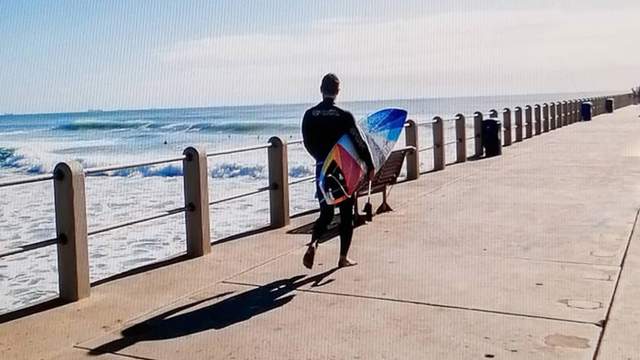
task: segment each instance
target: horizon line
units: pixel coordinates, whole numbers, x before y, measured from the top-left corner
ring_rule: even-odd
[[[108,110],[96,108],[97,109],[90,108],[83,111],[65,111],[14,113],[1,113],[0,118],[10,116],[28,116],[45,115],[68,114],[108,113],[121,112],[157,111],[168,110],[204,109],[219,108],[237,108],[257,106],[284,106],[307,105],[314,104],[315,100],[311,102],[294,102],[288,103],[286,102],[260,103],[233,105],[186,106],[166,107],[149,107],[113,109]],[[586,91],[564,92],[519,93],[484,95],[475,95],[424,97],[373,99],[365,99],[341,101],[336,102],[345,104],[354,103],[397,101],[429,100],[438,99],[469,98],[497,97],[502,96],[523,96],[546,95],[576,94],[579,93],[600,93],[621,91],[622,95],[623,90],[590,90]]]

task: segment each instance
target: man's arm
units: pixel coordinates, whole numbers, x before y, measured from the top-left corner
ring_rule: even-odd
[[[313,136],[311,133],[309,122],[309,112],[307,111],[304,115],[301,128],[303,140],[303,144],[308,153],[315,157],[315,148],[313,140]]]

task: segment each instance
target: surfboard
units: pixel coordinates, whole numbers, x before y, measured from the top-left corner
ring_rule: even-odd
[[[318,180],[318,185],[326,203],[330,205],[335,205],[351,197],[366,180],[368,170],[365,162],[360,157],[350,136],[345,133],[332,148],[324,162]],[[356,122],[356,126],[367,147],[372,159],[374,174],[381,168],[393,149],[401,133],[407,118],[407,111],[399,108],[385,108],[365,117]]]

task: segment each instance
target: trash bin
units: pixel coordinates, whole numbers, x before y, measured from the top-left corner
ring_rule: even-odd
[[[482,144],[485,151],[486,157],[490,157],[497,156],[502,154],[502,150],[501,135],[502,126],[501,122],[495,119],[487,119],[482,121]]]
[[[605,102],[605,109],[607,113],[613,113],[615,108],[615,100],[612,98],[607,98]]]
[[[584,102],[582,103],[581,104],[581,115],[582,121],[588,121],[592,120],[592,114],[593,104],[590,102]]]

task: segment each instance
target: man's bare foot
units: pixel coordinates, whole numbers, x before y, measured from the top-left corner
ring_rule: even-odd
[[[345,256],[341,256],[338,263],[338,267],[342,268],[343,267],[348,267],[357,265],[357,262],[354,261],[350,259]]]

